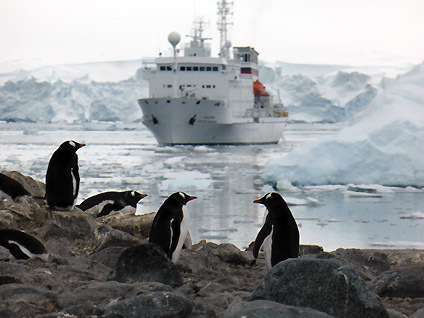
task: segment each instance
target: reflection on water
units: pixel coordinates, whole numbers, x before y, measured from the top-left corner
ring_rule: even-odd
[[[0,129],[2,136],[0,143],[1,170],[16,170],[43,181],[49,158],[58,145],[65,140],[72,139],[88,144],[79,151],[81,182],[79,201],[101,191],[134,189],[149,194],[139,206],[139,213],[156,211],[166,197],[174,191],[184,191],[199,198],[188,203],[191,219],[191,231],[193,242],[203,239],[219,242],[231,242],[242,248],[253,241],[262,223],[265,208],[252,202],[272,189],[261,182],[261,174],[264,163],[277,154],[283,155],[304,144],[334,133],[334,126],[290,126],[285,135],[285,142],[277,145],[219,146],[191,146],[159,147],[149,132],[136,125],[130,130],[121,129],[117,131],[101,130],[94,127],[88,131],[76,127],[57,129],[35,126],[24,129],[18,125],[1,124]],[[293,192],[280,192],[293,203],[306,202],[307,205],[290,206],[300,228],[301,244],[321,244],[327,251],[340,247],[375,248],[424,248],[422,234],[424,229],[423,192],[400,192],[384,193],[377,197],[347,196],[344,188],[337,190],[308,188]],[[317,200],[322,204],[311,204]]]

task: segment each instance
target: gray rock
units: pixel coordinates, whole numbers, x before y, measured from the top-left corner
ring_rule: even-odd
[[[120,282],[125,282],[129,280],[132,280],[140,282],[160,282],[175,287],[181,286],[183,284],[183,280],[175,264],[171,262],[163,250],[157,244],[142,244],[132,247],[130,247],[123,251],[116,264],[115,279]]]
[[[386,297],[399,297],[424,298],[424,267],[411,267],[407,268],[402,268],[397,270],[387,271],[380,274],[373,282],[374,288],[378,295]]]
[[[367,288],[363,279],[352,268],[341,262],[336,260],[318,259],[289,259],[274,266],[254,292],[250,300],[258,300],[262,299],[276,301],[283,304],[311,308],[327,313],[335,317],[350,317],[354,318],[359,317],[363,318],[368,317],[376,318],[389,317],[381,302],[373,292]]]
[[[47,307],[54,307],[55,299],[55,294],[51,292],[48,292],[39,287],[20,284],[6,284],[0,286],[0,302],[3,307],[0,311],[5,310],[13,311],[13,315],[8,317],[34,317],[38,315],[47,313]],[[7,317],[6,315],[1,317]]]
[[[15,171],[12,171],[4,173],[11,178],[17,181],[30,193],[35,196],[44,197],[45,195],[45,184],[30,177],[24,175],[19,172]]]
[[[192,310],[192,306],[186,298],[175,293],[169,292],[153,292],[140,295],[118,302],[107,307],[107,312],[111,314],[119,315],[119,317],[132,318],[180,318],[178,317],[185,318],[190,317]]]
[[[64,238],[75,240],[79,239],[87,242],[94,239],[94,231],[97,226],[95,219],[91,216],[80,211],[78,208],[69,212],[63,212],[51,211],[50,218],[40,231],[40,236],[47,242],[49,239]]]
[[[127,247],[138,244],[138,239],[131,235],[125,232],[119,230],[113,229],[110,225],[102,224],[95,229],[94,234],[99,246],[97,249],[99,251],[106,248],[110,247],[114,247],[118,246]]]
[[[128,298],[136,296],[139,292],[168,291],[172,291],[171,287],[158,283],[134,283],[130,284],[113,281],[109,281],[105,282],[92,282],[81,286],[71,291],[62,293],[63,294],[57,296],[57,303],[60,308],[70,308],[77,304],[86,306],[83,308],[99,308],[104,307],[101,303],[109,303],[110,299]]]
[[[242,317],[251,318],[300,318],[298,317],[307,318],[331,318],[332,316],[322,312],[313,309],[302,307],[297,307],[288,305],[284,305],[276,302],[265,300],[256,300],[242,305],[242,307],[235,311],[231,313],[226,314],[224,318],[238,318]]]
[[[251,260],[246,257],[236,246],[232,244],[226,243],[227,244],[222,244],[218,245],[216,249],[214,250],[214,254],[222,261],[230,264],[237,265],[250,265],[253,260],[253,257]]]
[[[320,253],[324,252],[324,250],[322,246],[316,245],[300,245],[300,255],[321,254]]]
[[[408,318],[424,318],[424,307],[422,308],[417,311],[412,315]]]

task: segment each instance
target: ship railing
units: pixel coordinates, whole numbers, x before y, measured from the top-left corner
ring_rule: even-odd
[[[252,108],[246,109],[246,110],[243,117],[250,118],[254,118],[273,117],[288,117],[288,112],[283,110],[283,108],[279,107],[267,108],[269,107],[265,108]]]
[[[142,60],[142,70],[145,71],[155,71],[157,69],[157,65],[155,61],[155,58],[145,58],[143,59]]]

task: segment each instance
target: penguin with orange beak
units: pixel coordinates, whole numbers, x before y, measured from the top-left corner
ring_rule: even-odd
[[[187,248],[191,248],[191,239],[189,231],[189,223],[190,217],[186,205],[188,202],[197,198],[194,196],[190,196],[183,192],[175,192],[166,199],[158,210],[154,219],[149,237],[149,243],[154,243],[160,246],[172,261],[173,263],[177,262],[180,256],[181,250],[184,244]]]
[[[268,212],[264,224],[256,237],[253,249],[253,255],[256,260],[260,249],[263,249],[265,256],[265,261],[269,269],[281,261],[291,258],[297,258],[299,255],[299,232],[297,224],[286,202],[281,195],[275,192],[268,193],[263,197],[252,202],[265,205]]]

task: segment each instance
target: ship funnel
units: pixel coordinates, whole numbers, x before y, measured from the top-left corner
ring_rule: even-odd
[[[168,40],[173,47],[175,50],[175,48],[178,44],[180,42],[181,38],[180,34],[176,32],[171,32],[168,36]]]

